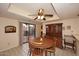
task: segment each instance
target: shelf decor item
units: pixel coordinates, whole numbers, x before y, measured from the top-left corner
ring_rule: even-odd
[[[15,33],[16,31],[16,27],[14,26],[12,26],[8,25],[10,26],[5,26],[5,33]]]

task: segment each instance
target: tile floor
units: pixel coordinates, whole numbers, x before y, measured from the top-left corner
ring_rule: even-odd
[[[11,49],[6,51],[0,52],[0,56],[28,56],[28,51],[29,47],[28,49],[28,43],[24,44],[21,46],[19,46],[15,48],[13,48]],[[76,55],[71,48],[62,49],[56,48],[56,52],[55,55],[58,56],[76,56]],[[49,57],[49,54],[48,55]],[[53,54],[52,55],[53,57]]]

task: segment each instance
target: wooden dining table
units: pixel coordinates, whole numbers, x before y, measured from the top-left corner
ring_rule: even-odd
[[[37,48],[44,49],[52,47],[53,43],[53,40],[52,39],[44,38],[38,37],[40,38],[29,39],[29,43],[34,47]],[[47,51],[45,51],[45,55],[47,55]]]

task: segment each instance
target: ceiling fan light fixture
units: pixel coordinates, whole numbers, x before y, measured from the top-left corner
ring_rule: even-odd
[[[53,14],[44,14],[44,9],[41,8],[41,10],[40,8],[36,16],[35,14],[36,17],[33,19],[36,20],[37,19],[42,20],[46,20],[45,16],[46,17],[53,17]]]
[[[38,19],[42,18],[40,17],[42,16],[38,16]]]
[[[45,16],[41,16],[41,19],[45,18],[43,17]]]
[[[44,11],[41,7],[41,9],[39,9],[38,15],[40,16],[44,15]]]
[[[40,8],[42,9],[39,9],[39,11],[40,13],[45,11],[43,10],[45,9]]]
[[[45,17],[43,16],[38,16],[38,19],[43,19]]]

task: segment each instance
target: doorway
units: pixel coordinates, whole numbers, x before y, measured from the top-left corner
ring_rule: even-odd
[[[35,30],[36,27],[35,24],[25,23],[21,23],[21,34],[20,43],[21,45],[25,43],[28,43],[29,36],[35,37],[36,33],[35,35],[36,28]]]

